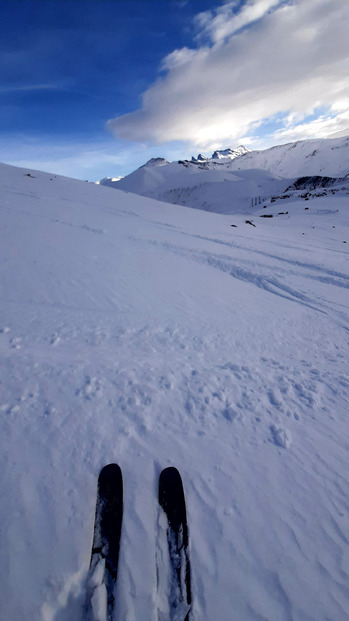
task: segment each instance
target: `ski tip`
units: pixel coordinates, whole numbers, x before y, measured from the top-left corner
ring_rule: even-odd
[[[181,477],[179,471],[174,467],[168,467],[161,472],[159,479],[159,501],[160,505],[168,516],[171,525],[175,530],[179,529],[180,522],[186,522],[186,515],[184,491]]]
[[[115,463],[111,463],[104,466],[100,472],[99,477],[99,481],[104,480],[112,478],[114,479],[117,478],[122,478],[122,476],[121,469],[119,465]]]
[[[182,481],[181,476],[177,468],[172,466],[166,468],[161,471],[159,478],[159,491],[169,487],[173,488],[182,488]]]
[[[173,478],[181,478],[178,469],[173,466],[171,466],[162,470],[160,474],[160,480],[166,478],[166,479]]]

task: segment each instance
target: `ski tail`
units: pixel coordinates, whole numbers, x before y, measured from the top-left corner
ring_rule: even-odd
[[[123,483],[121,469],[117,464],[108,464],[99,472],[94,531],[90,565],[87,609],[90,610],[90,617],[95,618],[91,612],[95,606],[99,611],[97,617],[101,615],[100,610],[105,609],[106,620],[111,621],[113,617],[115,598],[115,588],[117,577],[123,510]]]
[[[159,503],[167,518],[167,531],[166,529],[170,568],[169,608],[171,621],[192,621],[191,570],[189,552],[189,538],[186,509],[185,499],[182,481],[179,471],[173,467],[169,467],[161,472],[159,480]]]

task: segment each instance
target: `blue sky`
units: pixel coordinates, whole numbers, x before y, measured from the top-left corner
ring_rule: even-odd
[[[127,174],[151,157],[161,155],[171,160],[242,142],[251,148],[260,148],[301,138],[322,137],[349,127],[348,46],[349,9],[341,0],[322,0],[319,11],[319,0],[234,0],[230,1],[192,0],[34,0],[0,0],[0,161],[93,180],[103,177]]]

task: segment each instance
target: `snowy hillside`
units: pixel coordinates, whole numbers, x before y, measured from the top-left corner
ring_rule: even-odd
[[[171,163],[162,158],[156,158],[116,183],[113,179],[106,178],[101,180],[101,184],[146,196],[174,204],[183,205],[215,212],[230,214],[249,210],[250,204],[256,200],[270,200],[273,195],[281,195],[298,177],[311,176],[344,177],[349,175],[349,136],[343,138],[301,141],[261,151],[250,151],[242,146],[234,150],[228,149],[214,152],[211,158],[205,158],[201,153],[197,158]],[[349,176],[345,184],[349,189]]]
[[[255,151],[244,155],[242,159],[233,161],[230,167],[234,168],[262,169],[283,177],[295,177],[321,175],[326,176],[344,176],[349,174],[349,135],[344,138],[307,140],[274,147],[263,151]]]
[[[157,588],[156,564],[160,527],[157,491],[160,470],[172,464],[180,469],[186,494],[192,571],[193,621],[347,621],[349,616],[348,351],[349,311],[348,243],[349,209],[346,191],[308,199],[297,196],[304,188],[267,204],[254,205],[248,214],[222,215],[171,205],[97,185],[1,165],[0,238],[1,291],[0,320],[1,508],[1,620],[67,621],[82,619],[93,531],[97,478],[102,465],[118,462],[124,477],[124,512],[114,621],[169,621],[166,591]],[[175,178],[178,164],[149,167],[154,184],[166,168]],[[262,172],[254,183],[277,185],[276,173]],[[191,166],[193,177],[208,179],[213,171]],[[242,185],[249,179],[246,170],[235,182]]]

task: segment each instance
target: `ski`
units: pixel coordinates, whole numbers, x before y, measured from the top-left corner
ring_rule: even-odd
[[[188,621],[192,620],[191,573],[188,542],[189,543],[185,498],[181,476],[176,468],[168,467],[161,472],[159,480],[159,503],[166,517],[166,530],[169,564],[170,564],[168,598],[170,617],[171,621]]]
[[[86,611],[87,620],[100,621],[113,621],[115,598],[115,588],[117,576],[123,509],[123,485],[121,469],[117,464],[108,464],[101,470],[98,480],[98,485],[93,542],[91,554]]]

